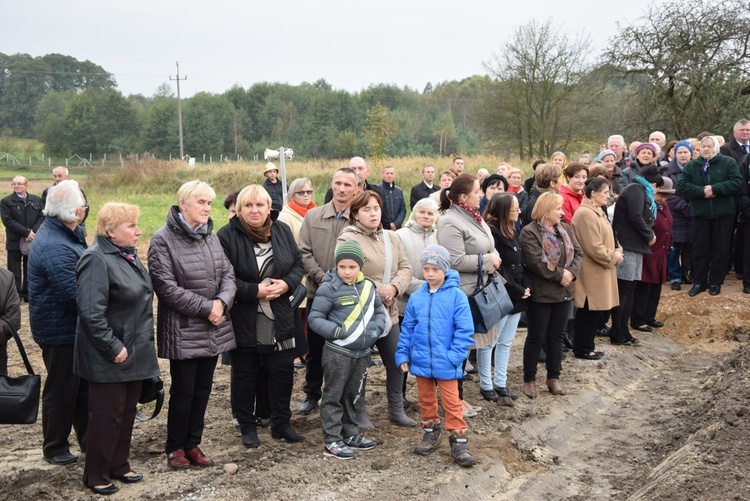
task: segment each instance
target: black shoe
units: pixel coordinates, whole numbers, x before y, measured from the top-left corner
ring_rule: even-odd
[[[465,373],[462,378],[463,381],[466,382],[470,382],[474,381],[474,379],[472,375],[468,373]]]
[[[706,290],[706,286],[702,285],[694,284],[693,286],[688,293],[688,296],[693,297]]]
[[[499,397],[493,388],[493,390],[486,390],[480,389],[480,393],[484,399],[493,402],[497,402],[499,399]]]
[[[679,282],[672,282],[671,285],[671,289],[674,291],[680,291],[681,289],[681,283]]]
[[[743,281],[743,273],[741,272],[737,272],[736,275],[737,280]]]
[[[653,328],[648,325],[643,325],[645,326],[639,326],[633,327],[634,330],[638,330],[639,331],[648,333],[653,332]]]
[[[713,296],[719,295],[721,291],[721,285],[710,285],[709,290],[709,294]]]
[[[518,395],[511,394],[506,387],[500,387],[494,386],[494,390],[499,397],[509,398],[515,401],[518,397]]]
[[[318,405],[318,401],[311,399],[307,399],[301,403],[298,409],[299,413],[303,415],[308,415],[312,413]]]
[[[743,293],[748,294],[750,294],[750,287],[744,287],[743,289]]]
[[[575,356],[576,358],[588,360],[597,360],[601,359],[604,355],[604,353],[600,351],[595,351],[597,352],[592,352],[577,354]]]
[[[599,328],[596,332],[596,335],[600,337],[609,337],[610,335],[610,330],[608,327],[604,327],[600,329]]]
[[[648,322],[647,324],[652,327],[656,328],[660,328],[664,326],[664,323],[663,323],[659,321],[655,321],[651,322]]]
[[[89,486],[89,488],[93,493],[101,495],[111,495],[116,493],[119,491],[118,487],[113,484],[111,484],[102,488],[98,488],[94,486]]]
[[[243,445],[247,448],[256,448],[260,446],[260,441],[257,435],[257,428],[247,428],[242,431],[242,441]]]
[[[271,427],[271,435],[273,439],[280,440],[284,440],[290,443],[297,443],[305,441],[305,437],[298,433],[294,429],[290,424],[286,424],[277,428]]]
[[[73,454],[68,451],[66,451],[51,457],[44,457],[45,461],[52,464],[57,465],[65,465],[73,463],[78,461],[79,457]]]
[[[640,342],[637,338],[631,337],[629,341],[630,344],[634,346],[639,345],[640,343]]]
[[[111,477],[116,480],[120,481],[127,484],[131,484],[139,482],[143,480],[143,474],[133,472],[131,475],[126,475],[118,476],[112,475]]]
[[[610,340],[612,341],[610,341],[612,345],[621,346],[632,346],[631,342],[629,340],[617,341],[613,339]]]

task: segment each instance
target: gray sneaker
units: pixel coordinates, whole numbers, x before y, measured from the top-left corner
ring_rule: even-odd
[[[414,452],[419,455],[427,455],[441,445],[443,439],[442,435],[441,424],[436,424],[432,421],[427,421],[422,424],[424,432],[421,443],[414,449]]]
[[[374,448],[377,444],[375,441],[365,438],[363,434],[359,433],[351,437],[344,439],[344,443],[351,449],[364,450],[368,450]]]
[[[330,444],[326,444],[324,448],[324,456],[329,457],[333,457],[339,459],[345,460],[352,459],[356,456],[356,452],[349,448],[345,443],[341,441],[337,441]]]
[[[298,409],[299,413],[305,415],[309,415],[317,408],[318,404],[317,400],[307,399],[301,403]]]

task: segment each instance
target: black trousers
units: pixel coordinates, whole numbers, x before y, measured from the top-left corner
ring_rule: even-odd
[[[255,403],[260,387],[265,384],[271,411],[270,415],[272,426],[277,427],[289,423],[291,417],[290,404],[294,375],[294,350],[288,350],[272,353],[262,353],[238,348],[233,351],[232,356],[233,367],[231,385],[238,421],[242,429],[255,428],[256,424],[255,418],[256,414]],[[263,371],[267,374],[264,382],[260,377]]]
[[[659,284],[646,283],[638,281],[635,290],[630,324],[633,329],[654,322],[660,299],[662,286]]]
[[[693,242],[693,262],[694,284],[699,285],[722,285],[729,268],[731,254],[732,234],[735,216],[725,216],[714,219],[692,218]]]
[[[745,238],[746,231],[745,227],[749,223],[746,221],[736,222],[735,230],[733,234],[732,251],[732,264],[736,272],[743,275],[744,265],[744,244],[747,240]]]
[[[7,375],[8,366],[7,343],[7,339],[4,338],[4,336],[0,335],[0,375]]]
[[[742,222],[738,227],[738,233],[741,229],[743,236],[742,236],[744,242],[748,243],[742,247],[742,252],[743,288],[747,288],[750,287],[750,221]],[[744,270],[748,270],[748,273],[745,273]]]
[[[308,322],[307,340],[308,348],[308,354],[305,361],[306,377],[305,383],[303,390],[306,394],[306,399],[316,401],[320,400],[322,393],[323,378],[322,359],[323,348],[325,344],[325,339],[312,330]],[[308,299],[307,308],[308,315],[311,310],[314,299]]]
[[[572,303],[568,301],[557,303],[541,303],[529,299],[527,317],[528,331],[523,351],[524,382],[535,381],[540,351],[544,343],[546,347],[546,359],[547,379],[559,379],[561,371],[561,364],[563,348],[563,338]]]
[[[111,383],[89,383],[89,422],[87,436],[87,450],[83,481],[87,486],[104,485],[111,483],[111,476],[123,476],[132,470],[128,460],[138,399],[141,392],[142,380]]]
[[[42,354],[47,372],[47,376],[42,394],[43,455],[48,458],[65,452],[69,452],[70,446],[68,439],[72,428],[75,429],[78,442],[82,452],[86,452],[86,440],[88,420],[88,382],[73,373],[74,344],[42,346]]]
[[[170,360],[170,371],[171,379],[170,396],[167,425],[167,438],[165,449],[167,455],[177,450],[189,450],[195,448],[201,443],[204,424],[205,413],[212,387],[214,371],[218,360],[218,356],[183,360]]]
[[[607,312],[603,311],[589,310],[588,298],[583,307],[576,310],[575,320],[573,350],[574,354],[579,355],[583,355],[595,351],[595,341],[596,331],[601,320]]]
[[[631,281],[618,279],[618,291],[620,304],[611,310],[612,324],[610,332],[610,337],[612,341],[620,343],[634,339],[629,330],[628,324],[632,311],[636,285],[637,281]]]
[[[27,274],[27,268],[28,256],[23,255],[19,250],[7,250],[7,256],[8,270],[12,272],[15,278],[16,288],[20,296],[24,298],[28,296]]]

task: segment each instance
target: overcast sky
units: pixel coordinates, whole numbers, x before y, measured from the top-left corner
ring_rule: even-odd
[[[374,2],[345,2],[338,0],[320,0],[315,2],[216,0],[25,0],[0,0],[0,17],[4,22],[0,35],[0,53],[27,53],[33,56],[58,53],[94,62],[113,74],[122,94],[139,93],[150,96],[176,72],[175,61],[179,61],[181,74],[189,79],[181,84],[181,95],[188,97],[199,91],[222,93],[236,84],[246,88],[260,81],[299,83],[324,78],[335,88],[356,92],[374,83],[390,83],[422,90],[426,84],[459,79],[485,72],[481,63],[490,59],[517,27],[534,18],[543,21],[550,18],[570,32],[583,31],[590,34],[596,54],[616,30],[616,21],[627,24],[641,16],[650,1],[516,0],[508,1],[446,0],[381,0]]]

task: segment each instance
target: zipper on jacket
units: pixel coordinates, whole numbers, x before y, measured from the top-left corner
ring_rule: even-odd
[[[435,293],[429,292],[429,284],[428,287],[429,296],[428,317],[428,324],[427,326],[428,330],[428,334],[427,338],[429,351],[430,367],[430,374],[434,373],[433,365],[432,346],[431,316],[432,299]]]

